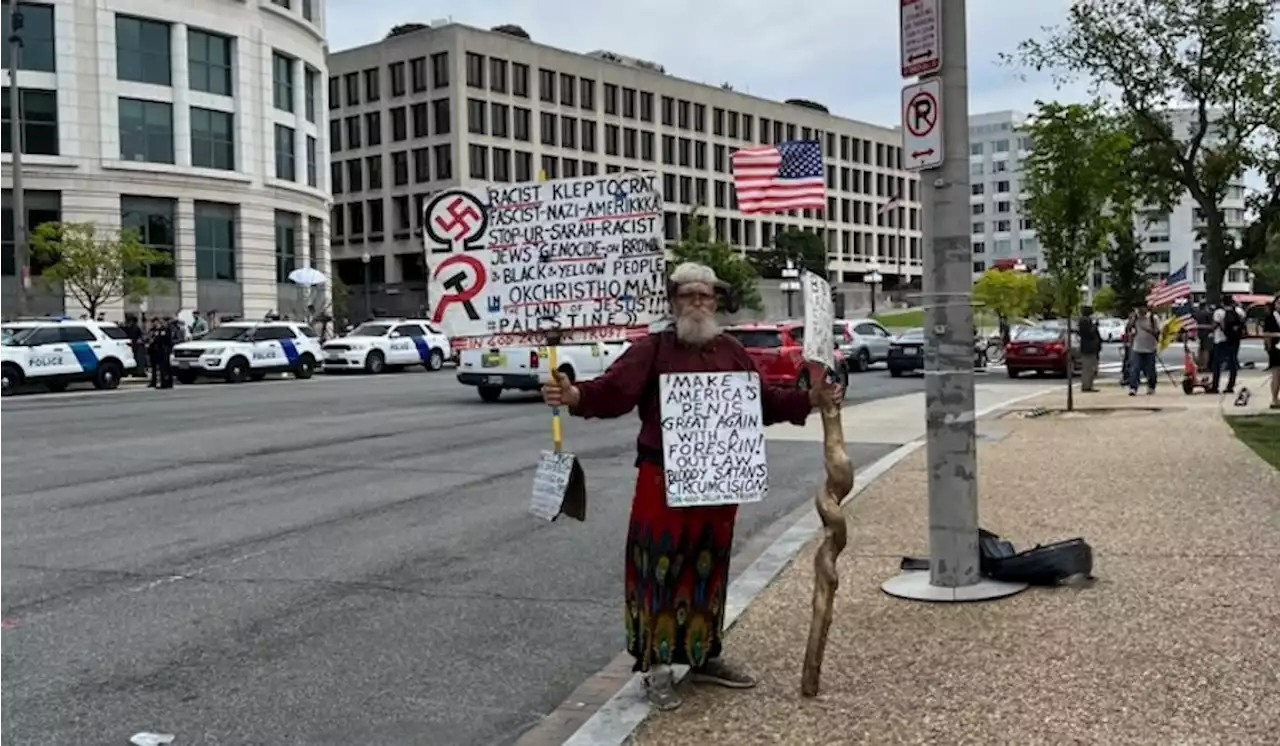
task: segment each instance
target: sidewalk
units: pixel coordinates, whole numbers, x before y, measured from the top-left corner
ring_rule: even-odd
[[[736,744],[946,744],[1103,744],[1107,745],[1273,744],[1280,726],[1280,475],[1235,439],[1223,420],[1219,396],[1186,396],[1166,385],[1154,396],[1130,397],[1113,385],[1076,398],[1083,408],[1164,407],[1162,412],[1129,411],[1023,419],[1006,416],[991,424],[1007,431],[1003,438],[978,442],[982,525],[1025,547],[1080,534],[1094,546],[1096,583],[1090,588],[1033,589],[1009,599],[983,604],[932,605],[889,598],[879,590],[904,554],[927,555],[924,451],[911,455],[847,507],[851,542],[839,561],[840,585],[822,679],[822,696],[812,701],[799,696],[800,671],[810,617],[814,543],[747,610],[728,636],[727,653],[756,672],[761,686],[745,693],[684,685],[685,705],[672,713],[653,713],[634,741],[649,746]],[[1066,395],[1060,389],[1020,405],[1062,407]]]

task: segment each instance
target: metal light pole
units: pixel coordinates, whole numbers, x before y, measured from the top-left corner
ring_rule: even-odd
[[[887,594],[910,599],[936,601],[965,601],[996,598],[1021,591],[1027,586],[986,580],[981,576],[978,531],[972,289],[972,256],[969,217],[968,106],[965,0],[917,0],[902,3],[903,72],[906,77],[911,63],[924,56],[933,63],[913,73],[935,78],[907,88],[911,101],[904,109],[904,161],[920,170],[925,240],[923,287],[925,307],[925,379],[930,571],[903,572],[881,585]]]
[[[18,0],[10,0],[8,4],[11,24],[11,31],[8,41],[9,90],[11,146],[11,163],[13,230],[15,270],[18,281],[18,315],[23,316],[29,312],[28,295],[29,271],[27,221],[23,175],[22,153],[24,144],[22,125],[21,94],[18,77],[21,56],[23,19]]]
[[[361,260],[363,265],[363,282],[365,313],[365,321],[373,319],[371,300],[371,291],[370,268],[372,258],[368,251],[364,251],[361,256]]]
[[[780,271],[783,279],[780,285],[780,289],[785,293],[787,308],[787,318],[791,319],[793,315],[793,298],[795,293],[801,289],[801,285],[799,281],[799,269],[795,267],[793,260],[787,259],[785,267]]]
[[[881,274],[879,265],[874,261],[868,265],[867,271],[864,275],[864,282],[870,287],[870,303],[871,315],[874,316],[877,311],[877,302],[876,295],[879,284],[883,282],[883,275]]]

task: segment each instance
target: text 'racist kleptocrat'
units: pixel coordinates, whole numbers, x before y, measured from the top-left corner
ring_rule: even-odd
[[[766,462],[759,378],[754,373],[728,373],[664,374],[660,380],[660,405],[662,418],[664,463],[669,503],[673,505],[717,504],[728,502],[749,502],[761,499],[767,490],[768,474]]]

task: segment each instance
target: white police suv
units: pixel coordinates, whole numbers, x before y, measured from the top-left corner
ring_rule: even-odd
[[[115,324],[85,320],[52,319],[28,320],[5,326],[4,342],[0,347],[0,364],[2,368],[3,395],[10,395],[21,385],[41,385],[53,392],[65,390],[72,382],[92,382],[95,388],[105,390],[117,388],[123,376],[134,369],[136,364],[126,332]]]
[[[172,350],[171,363],[175,376],[181,383],[190,384],[202,377],[221,378],[232,383],[261,379],[270,373],[291,373],[300,379],[310,378],[319,363],[321,351],[317,334],[308,325],[286,321],[273,322],[229,322],[212,329],[198,339],[177,344]]]
[[[323,347],[325,372],[360,371],[374,374],[419,364],[429,371],[438,371],[452,355],[450,339],[428,321],[419,319],[378,319],[360,325],[345,336],[326,342]]]

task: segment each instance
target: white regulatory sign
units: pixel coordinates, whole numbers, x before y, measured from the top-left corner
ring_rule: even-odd
[[[905,169],[915,171],[941,168],[944,159],[941,114],[941,80],[934,78],[906,86],[902,92],[903,161]]]
[[[939,0],[900,0],[900,29],[901,75],[905,78],[936,73],[940,69],[942,61],[941,29],[939,15]]]

